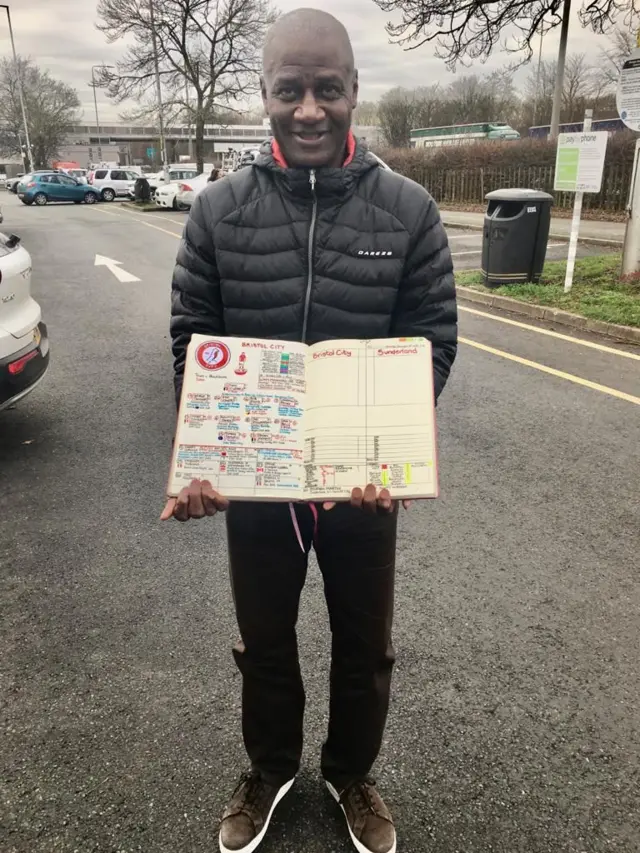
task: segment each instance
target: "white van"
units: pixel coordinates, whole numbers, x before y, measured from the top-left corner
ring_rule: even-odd
[[[15,235],[8,236],[0,232],[0,410],[8,407],[30,393],[42,380],[49,366],[49,342],[46,325],[42,322],[40,305],[31,297],[31,257]]]

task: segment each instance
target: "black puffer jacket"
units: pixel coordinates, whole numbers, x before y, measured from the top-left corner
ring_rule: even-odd
[[[422,336],[432,340],[436,397],[443,388],[456,354],[457,320],[452,261],[446,236],[436,205],[426,191],[416,183],[380,167],[377,160],[359,143],[352,162],[342,169],[297,170],[278,167],[267,145],[256,164],[209,185],[197,196],[186,225],[173,278],[171,331],[175,361],[176,394],[180,394],[187,345],[193,333],[295,340],[313,343],[329,339]]]

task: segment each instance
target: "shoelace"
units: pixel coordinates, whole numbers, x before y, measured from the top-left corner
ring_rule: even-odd
[[[370,789],[375,788],[375,780],[368,777],[363,780],[359,780],[354,782],[345,789],[341,794],[340,801],[343,802],[346,798],[350,798],[355,810],[359,812],[363,816],[370,813],[378,817],[383,817],[376,806],[374,798]]]
[[[243,798],[243,805],[250,806],[256,803],[264,792],[264,786],[259,774],[250,771],[242,774],[242,775],[234,793],[234,798],[244,787]]]

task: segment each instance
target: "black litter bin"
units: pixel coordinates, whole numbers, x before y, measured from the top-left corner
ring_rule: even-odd
[[[538,282],[543,269],[550,226],[551,207],[553,203],[553,196],[541,191],[525,189],[505,189],[487,193],[488,208],[485,216],[483,232],[482,267],[486,286],[491,287],[522,282]]]

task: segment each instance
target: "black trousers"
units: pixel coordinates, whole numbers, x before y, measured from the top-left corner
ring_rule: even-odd
[[[391,644],[397,513],[374,515],[341,503],[328,512],[318,506],[318,524],[314,543],[314,517],[308,504],[295,505],[305,551],[300,548],[287,504],[232,502],[227,514],[231,580],[241,639],[233,654],[243,678],[242,715],[244,743],[253,768],[272,784],[283,784],[296,774],[301,760],[305,695],[299,666],[296,630],[300,597],[305,581],[310,547],[314,545],[323,578],[332,634],[332,658],[330,680],[330,716],[327,738],[322,751],[321,767],[324,777],[339,789],[368,774],[378,754],[387,717],[394,652]]]

